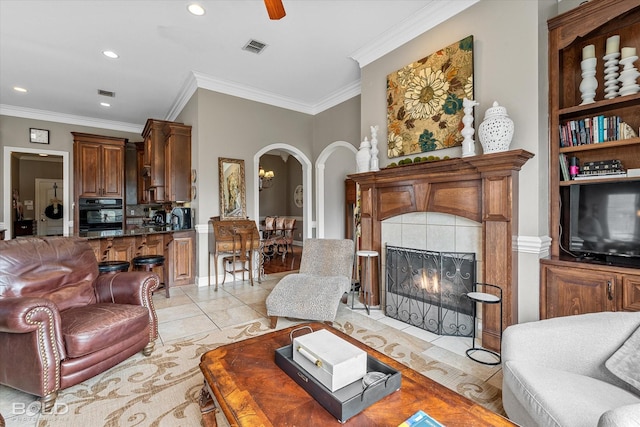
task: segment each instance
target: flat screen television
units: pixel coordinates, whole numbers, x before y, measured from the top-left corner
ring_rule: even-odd
[[[570,229],[569,234],[570,252],[582,257],[592,257],[608,263],[635,266],[640,267],[640,180],[597,183],[587,183],[573,184],[570,189]]]

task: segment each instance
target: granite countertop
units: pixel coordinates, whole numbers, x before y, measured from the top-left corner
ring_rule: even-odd
[[[88,239],[94,239],[114,237],[121,237],[140,236],[154,234],[162,234],[178,232],[186,232],[191,231],[194,229],[175,229],[170,225],[165,226],[159,225],[155,226],[142,226],[129,229],[122,231],[106,231],[84,232],[77,233],[79,237],[85,237]]]

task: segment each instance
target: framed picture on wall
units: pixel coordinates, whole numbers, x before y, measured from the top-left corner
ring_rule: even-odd
[[[30,138],[30,142],[33,143],[45,144],[49,144],[49,130],[33,128],[30,128],[29,132]]]
[[[242,219],[246,219],[246,194],[244,160],[238,159],[218,158],[219,168],[219,184],[220,220]]]

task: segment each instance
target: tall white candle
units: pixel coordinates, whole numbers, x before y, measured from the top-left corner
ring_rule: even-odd
[[[596,57],[595,56],[595,47],[592,43],[592,45],[588,45],[584,47],[583,46],[582,57],[583,60]]]
[[[636,48],[634,47],[624,47],[622,48],[621,59],[622,59],[634,56],[636,56]]]
[[[606,55],[607,55],[620,52],[619,51],[619,47],[620,37],[619,35],[615,35],[610,37],[609,37],[606,42]]]

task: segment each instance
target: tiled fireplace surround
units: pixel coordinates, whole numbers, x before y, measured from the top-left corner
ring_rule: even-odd
[[[477,280],[501,287],[503,298],[501,311],[496,307],[487,307],[482,314],[482,347],[494,350],[500,349],[501,324],[503,329],[517,321],[518,283],[517,255],[513,251],[513,242],[518,232],[518,176],[521,168],[534,154],[521,149],[508,151],[384,169],[377,171],[348,175],[358,186],[360,194],[360,249],[378,251],[383,258],[385,244],[443,251],[475,252],[478,260]],[[384,277],[373,280],[372,299],[373,305],[380,305],[385,285]]]

